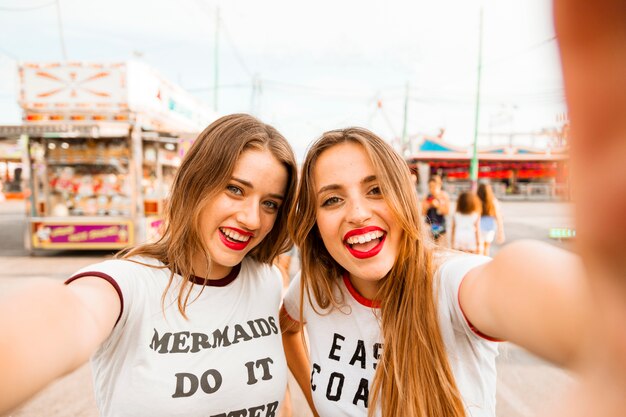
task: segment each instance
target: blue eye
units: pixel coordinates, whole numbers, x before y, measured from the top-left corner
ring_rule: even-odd
[[[243,190],[240,188],[236,186],[232,185],[227,185],[226,189],[230,192],[235,195],[243,195]]]
[[[262,203],[267,208],[273,211],[274,211],[278,210],[279,206],[279,204],[273,201],[269,200]]]

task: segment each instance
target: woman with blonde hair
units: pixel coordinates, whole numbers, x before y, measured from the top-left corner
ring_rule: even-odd
[[[548,359],[570,366],[577,358],[587,298],[577,257],[542,243],[516,242],[503,249],[493,261],[486,257],[449,251],[434,245],[424,236],[408,169],[402,158],[378,136],[360,127],[327,132],[311,146],[304,163],[295,208],[289,216],[290,231],[301,252],[302,270],[288,289],[280,315],[288,364],[312,406],[320,416],[494,417],[495,409],[497,339],[508,339]],[[306,324],[310,354],[306,349],[301,331]]]
[[[499,202],[494,195],[493,190],[490,184],[482,183],[478,187],[477,194],[480,199],[482,205],[481,209],[480,226],[481,254],[488,256],[490,255],[490,247],[495,237],[496,243],[501,244],[505,242],[504,226]]]
[[[156,416],[207,416],[276,414],[285,392],[287,374],[278,321],[281,292],[281,274],[272,264],[273,259],[290,246],[286,228],[287,210],[293,199],[296,183],[296,165],[293,153],[285,138],[273,128],[248,115],[237,114],[219,118],[201,133],[183,160],[174,181],[168,203],[164,235],[156,242],[144,244],[122,252],[117,258],[83,268],[65,283],[46,281],[32,283],[0,304],[0,393],[0,412],[10,409],[57,377],[72,371],[91,356],[96,401],[101,416],[137,415]]]

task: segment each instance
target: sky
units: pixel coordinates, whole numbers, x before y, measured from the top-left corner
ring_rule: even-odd
[[[0,124],[20,123],[21,111],[17,104],[17,63],[22,62],[55,62],[63,60],[63,44],[69,61],[116,62],[134,59],[142,61],[222,113],[249,112],[283,132],[301,159],[309,143],[326,130],[351,126],[365,126],[392,143],[404,135],[405,103],[407,136],[434,135],[445,129],[444,140],[459,146],[469,146],[474,139],[479,53],[480,13],[483,9],[482,64],[478,129],[479,147],[507,143],[543,147],[547,142],[521,135],[560,126],[559,117],[565,109],[557,45],[554,35],[550,0],[385,0],[320,0],[313,2],[291,0],[0,0]],[[215,100],[216,33],[217,37],[217,104]]]

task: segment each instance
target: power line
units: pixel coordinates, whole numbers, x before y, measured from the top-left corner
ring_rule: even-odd
[[[268,87],[285,91],[294,92],[304,94],[316,94],[328,96],[339,97],[347,99],[353,99],[362,100],[371,98],[371,93],[367,94],[364,90],[346,89],[340,89],[333,87],[332,88],[285,82],[267,79],[263,79],[263,81]]]
[[[512,59],[525,54],[533,50],[543,46],[556,40],[556,36],[554,35],[541,41],[531,45],[508,56],[493,60],[483,63],[483,66],[488,65],[495,65]]]
[[[193,92],[204,92],[211,91],[215,90],[216,86],[210,86],[208,87],[203,87],[185,88],[186,91]],[[230,84],[218,85],[217,87],[218,89],[229,88],[250,88],[251,84],[245,84],[241,83],[243,84]]]
[[[60,5],[60,0],[56,0],[55,3],[56,3],[57,15],[59,34],[60,40],[63,59],[65,61],[67,61],[67,54],[66,50],[63,30]]]
[[[234,55],[239,64],[247,75],[252,78],[254,77],[253,73],[246,64],[243,58],[238,49],[234,43],[232,38],[225,24],[223,19],[221,19],[222,24],[222,28],[227,41],[229,44]]]

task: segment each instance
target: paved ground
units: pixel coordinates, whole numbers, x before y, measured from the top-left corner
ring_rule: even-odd
[[[498,400],[497,417],[526,417],[534,415],[558,401],[560,395],[574,380],[565,372],[531,355],[511,344],[502,344],[498,364]],[[13,202],[0,203],[0,297],[27,279],[46,276],[62,280],[81,267],[102,259],[110,254],[100,252],[58,252],[31,257],[23,248],[23,232],[25,225],[22,204]],[[98,415],[93,398],[90,368],[86,365],[73,373],[58,380],[14,412],[1,417],[94,417]],[[503,203],[506,233],[509,240],[531,238],[543,240],[569,249],[572,243],[551,241],[547,236],[550,227],[571,227],[573,223],[569,205],[560,203],[522,202]],[[311,415],[298,388],[292,386],[294,410],[294,417],[307,417]],[[493,252],[499,249],[495,246]]]

